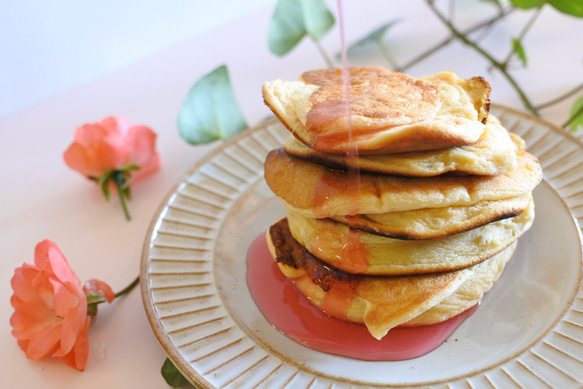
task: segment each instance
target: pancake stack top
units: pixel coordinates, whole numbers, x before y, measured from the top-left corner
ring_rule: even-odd
[[[268,244],[281,270],[311,302],[329,315],[344,320],[365,324],[372,335],[380,340],[392,327],[432,324],[447,320],[476,304],[491,287],[512,255],[518,238],[531,226],[534,216],[532,190],[541,180],[542,172],[536,158],[524,150],[524,141],[509,132],[489,112],[490,85],[482,78],[461,79],[452,73],[441,73],[417,79],[377,67],[349,68],[350,101],[344,98],[341,69],[329,69],[306,72],[296,81],[274,81],[263,84],[264,101],[291,134],[281,149],[270,151],[265,162],[265,180],[287,209],[287,216],[269,229]]]

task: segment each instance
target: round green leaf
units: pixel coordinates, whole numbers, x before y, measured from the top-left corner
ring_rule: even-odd
[[[322,0],[302,0],[302,7],[305,23],[307,33],[317,41],[321,40],[327,32],[331,29],[335,22],[335,18],[325,5]]]
[[[327,33],[334,24],[334,17],[326,7],[322,0],[279,0],[277,4],[273,15],[271,21],[268,34],[268,45],[271,52],[279,56],[283,56],[289,52],[307,35],[319,40]]]
[[[161,373],[167,384],[174,388],[176,388],[181,385],[184,376],[180,372],[175,366],[169,358],[166,358],[163,365],[161,369]]]
[[[545,0],[511,0],[511,4],[516,7],[519,8],[524,9],[528,9],[537,8],[543,5],[548,2]]]
[[[377,28],[367,35],[350,46],[348,50],[358,47],[366,45],[372,43],[377,43],[381,41],[388,30],[399,22],[401,20],[393,20],[384,24]]]
[[[566,14],[577,17],[583,17],[583,0],[549,0],[549,4],[559,11]]]
[[[190,90],[183,104],[178,117],[178,126],[181,137],[190,144],[204,144],[221,139],[228,139],[247,128],[246,122],[242,114],[232,89],[227,67],[222,65],[201,78]]]

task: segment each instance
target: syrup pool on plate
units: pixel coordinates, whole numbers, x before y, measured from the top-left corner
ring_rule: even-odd
[[[364,325],[347,322],[329,317],[316,307],[311,304],[280,271],[269,251],[265,237],[262,233],[251,245],[247,257],[247,281],[250,292],[255,302],[267,320],[279,331],[291,339],[308,348],[326,353],[362,360],[377,361],[393,361],[411,359],[424,355],[440,346],[477,308],[476,306],[447,321],[434,325],[391,329],[386,336],[380,340],[373,338]]]

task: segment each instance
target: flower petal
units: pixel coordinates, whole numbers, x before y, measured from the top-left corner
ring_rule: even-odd
[[[12,333],[17,339],[29,339],[34,337],[36,333],[49,331],[48,329],[61,324],[63,319],[56,316],[53,310],[41,304],[35,304],[21,303],[18,299],[18,297],[12,296],[11,303],[16,309],[10,319],[10,323],[13,328]]]
[[[102,296],[110,303],[115,299],[115,294],[111,287],[106,283],[100,280],[95,279],[87,280],[83,286],[83,290],[85,293],[92,292],[96,293]]]
[[[150,160],[146,165],[140,167],[140,169],[136,170],[133,175],[133,181],[139,180],[157,171],[160,167],[160,158],[158,153],[156,152]]]
[[[78,335],[74,346],[69,353],[60,357],[61,361],[67,365],[80,371],[84,371],[85,366],[88,358],[89,352],[89,330],[91,321],[91,317],[87,316],[81,329]]]
[[[40,271],[35,266],[25,263],[21,267],[17,268],[11,280],[11,285],[15,295],[18,296],[21,301],[34,304],[40,303],[41,301],[37,292],[32,286],[33,280]]]
[[[61,325],[59,324],[45,329],[47,331],[39,331],[31,338],[27,346],[26,353],[27,358],[34,360],[40,359],[50,355],[56,350],[59,344],[61,333]]]
[[[87,151],[86,147],[78,143],[72,143],[69,147],[65,152],[63,156],[65,163],[72,169],[77,171],[86,177],[98,177],[103,173],[99,170],[96,170],[94,166],[92,166],[88,158]]]
[[[131,151],[129,158],[129,162],[137,165],[141,167],[147,164],[151,160],[155,153],[156,135],[150,128],[142,125],[138,125],[130,128],[126,137],[125,141],[128,147]]]
[[[74,137],[74,141],[80,145],[84,147],[88,147],[92,143],[97,140],[101,139],[106,136],[112,130],[105,126],[98,123],[88,123],[76,128]]]

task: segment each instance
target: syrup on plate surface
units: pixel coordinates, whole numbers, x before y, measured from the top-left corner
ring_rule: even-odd
[[[476,306],[445,322],[434,325],[405,328],[393,328],[381,341],[373,338],[364,325],[354,324],[329,317],[308,301],[279,270],[268,249],[265,237],[263,234],[253,242],[248,252],[247,261],[247,283],[253,299],[267,320],[279,331],[291,339],[304,346],[322,352],[356,359],[374,361],[393,361],[410,359],[424,355],[441,345],[477,308]]]

